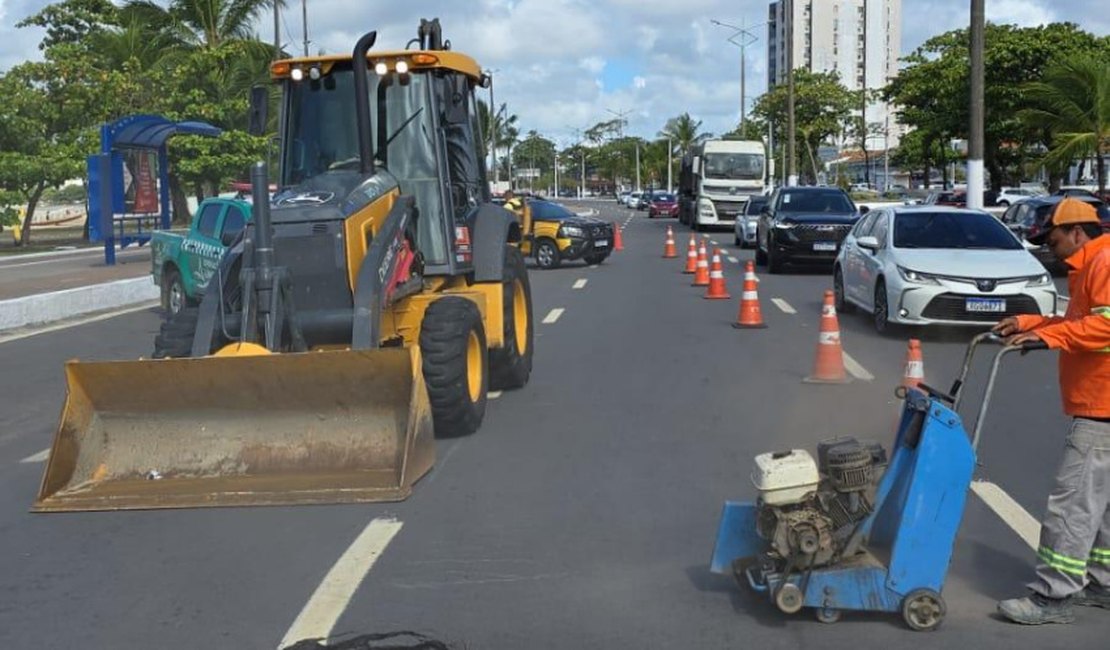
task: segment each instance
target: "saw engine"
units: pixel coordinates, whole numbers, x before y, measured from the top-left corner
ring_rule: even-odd
[[[817,462],[806,450],[794,450],[763,454],[756,457],[751,480],[760,492],[757,516],[757,531],[771,546],[771,555],[797,569],[807,569],[826,565],[859,550],[846,548],[858,523],[871,513],[877,484],[887,463],[885,450],[876,443],[862,443],[853,438],[845,437],[819,442]]]

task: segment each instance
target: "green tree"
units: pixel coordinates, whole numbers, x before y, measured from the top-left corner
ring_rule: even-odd
[[[1028,124],[1047,128],[1051,138],[1051,148],[1044,162],[1055,168],[1068,167],[1074,160],[1094,156],[1100,195],[1106,191],[1106,174],[1104,156],[1110,152],[1110,66],[1105,59],[1097,59],[1087,54],[1078,54],[1054,63],[1046,70],[1042,80],[1024,85],[1024,90],[1032,107],[1021,112],[1021,116]]]
[[[541,136],[536,130],[530,130],[527,134],[515,147],[513,156],[517,166],[526,166],[530,169],[537,170],[542,184],[542,177],[552,173],[556,148],[555,144],[550,140]],[[530,181],[529,188],[534,190],[536,182]]]
[[[1076,53],[1089,53],[1106,61],[1110,54],[1110,38],[1095,36],[1070,23],[1055,23],[1037,27],[1022,28],[1012,25],[987,24],[985,35],[985,77],[984,164],[990,174],[993,189],[998,189],[1004,182],[1020,180],[1020,163],[1029,147],[1050,146],[1046,129],[1020,119],[1020,112],[1029,106],[1024,87],[1039,80],[1049,66]],[[909,126],[927,131],[931,139],[944,144],[954,138],[966,138],[968,134],[969,53],[967,29],[948,32],[931,38],[903,60],[907,64],[883,91],[884,98],[900,107],[900,121]]]
[[[657,136],[665,140],[669,138],[675,151],[679,155],[685,154],[694,146],[699,144],[712,137],[711,133],[701,131],[702,120],[695,120],[688,112],[669,119]]]
[[[795,86],[796,161],[798,169],[810,183],[816,183],[818,171],[816,152],[822,143],[829,141],[842,134],[856,104],[855,95],[841,84],[837,73],[813,73],[799,68],[794,74]],[[783,146],[786,142],[787,110],[787,87],[779,84],[758,98],[752,112],[752,117],[761,123],[773,125],[775,141]],[[783,164],[780,157],[776,165]]]

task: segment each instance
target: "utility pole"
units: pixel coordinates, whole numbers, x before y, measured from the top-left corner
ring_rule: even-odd
[[[275,60],[281,58],[280,33],[280,4],[275,1],[273,10],[274,24],[274,40],[273,44]]]
[[[796,137],[795,110],[794,57],[794,41],[793,37],[794,31],[793,0],[784,0],[786,12],[785,18],[786,26],[786,44],[787,90],[787,111],[788,115],[786,164],[788,176],[786,184],[791,187],[798,185],[795,155],[795,141]]]
[[[639,140],[637,139],[635,143],[636,144],[635,155],[635,167],[636,187],[637,191],[642,191],[640,172],[640,155]]]
[[[309,45],[307,19],[307,0],[301,0],[302,8],[303,38],[303,45],[304,57],[309,57]]]
[[[984,174],[983,164],[984,148],[984,35],[985,23],[984,0],[971,0],[970,19],[970,116],[967,170],[967,183],[966,204],[969,209],[983,209]]]
[[[767,150],[768,158],[766,166],[766,171],[767,187],[773,187],[775,180],[775,158],[774,154],[773,123],[769,121],[768,126],[768,131]]]
[[[672,180],[673,172],[673,138],[668,135],[668,165],[667,182],[668,194],[673,193],[673,184]]]
[[[559,164],[558,155],[558,143],[555,141],[553,141],[555,145],[554,148],[554,194],[555,198],[559,198],[559,193],[558,162]]]
[[[607,108],[606,111],[616,116],[617,118],[618,139],[623,140],[623,130],[627,115],[631,114],[632,110],[615,111]],[[637,190],[639,185],[638,144],[637,146],[637,162],[636,179]],[[623,156],[621,154],[621,160],[623,160]],[[614,181],[616,184],[616,179]]]
[[[734,30],[734,33],[726,40],[740,48],[741,53],[740,68],[740,122],[739,127],[743,134],[746,118],[746,47],[755,43],[759,38],[749,30],[766,25],[766,22],[747,27],[743,18],[740,27],[714,19],[710,22],[718,26]]]
[[[867,45],[868,31],[867,0],[862,0],[862,32],[863,40],[861,48],[861,63],[862,69],[861,80],[861,102],[860,131],[861,147],[864,151],[864,155],[867,162],[865,169],[865,182],[870,184],[871,180],[870,165],[870,157],[868,153],[868,127],[866,111],[867,107]]]

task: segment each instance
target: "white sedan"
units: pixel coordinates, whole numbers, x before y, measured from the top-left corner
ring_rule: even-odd
[[[874,210],[859,220],[846,237],[834,265],[834,289],[838,311],[851,312],[856,306],[871,314],[877,332],[884,333],[894,325],[915,325],[932,324],[985,326],[1013,314],[1054,314],[1056,306],[1056,289],[1051,277],[1011,231],[990,214],[973,210],[935,206],[900,206]]]

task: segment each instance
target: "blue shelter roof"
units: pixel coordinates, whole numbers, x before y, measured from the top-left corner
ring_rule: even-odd
[[[102,129],[102,151],[117,147],[161,148],[168,139],[176,135],[198,135],[214,137],[221,133],[221,129],[204,122],[194,121],[173,122],[161,116],[153,115],[132,115],[105,125]]]

